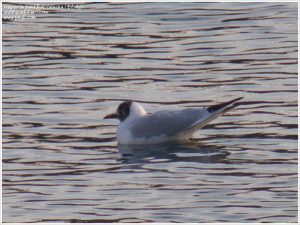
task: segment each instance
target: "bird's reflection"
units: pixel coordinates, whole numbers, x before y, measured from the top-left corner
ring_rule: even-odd
[[[189,142],[187,143],[170,143],[151,145],[118,145],[118,150],[120,154],[119,160],[123,163],[128,164],[140,164],[160,162],[190,162],[213,163],[220,162],[224,160],[230,153],[221,149],[223,148],[219,146],[201,144],[198,142]]]

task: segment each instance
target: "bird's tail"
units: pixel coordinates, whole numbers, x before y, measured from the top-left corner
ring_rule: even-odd
[[[189,137],[197,130],[202,128],[211,121],[222,115],[226,112],[234,108],[240,104],[236,102],[240,100],[244,97],[240,97],[230,101],[223,103],[211,106],[207,108],[207,110],[210,114],[203,120],[200,121],[196,123],[187,129],[185,132],[184,138],[188,138]]]

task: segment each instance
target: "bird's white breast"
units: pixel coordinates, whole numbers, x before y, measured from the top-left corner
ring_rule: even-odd
[[[130,144],[132,141],[132,135],[129,128],[127,123],[123,122],[119,124],[117,131],[117,139],[118,143],[123,144]]]

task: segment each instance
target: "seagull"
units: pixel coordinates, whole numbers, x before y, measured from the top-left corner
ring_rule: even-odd
[[[122,102],[118,107],[116,112],[105,116],[104,119],[116,119],[120,120],[117,130],[117,140],[119,144],[127,145],[136,144],[156,144],[168,142],[178,142],[188,140],[198,130],[202,128],[211,121],[222,115],[226,112],[234,108],[240,104],[237,102],[243,98],[241,97],[230,101],[223,103],[207,107],[195,108],[188,108],[174,111],[168,110],[158,111],[149,115],[142,106],[141,104],[131,101]]]

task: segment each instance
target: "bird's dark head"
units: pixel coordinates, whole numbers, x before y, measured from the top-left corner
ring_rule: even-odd
[[[132,101],[126,101],[122,103],[118,106],[118,107],[116,112],[108,115],[103,118],[106,119],[120,119],[118,120],[123,121],[129,116],[130,112],[130,108],[132,104]]]

